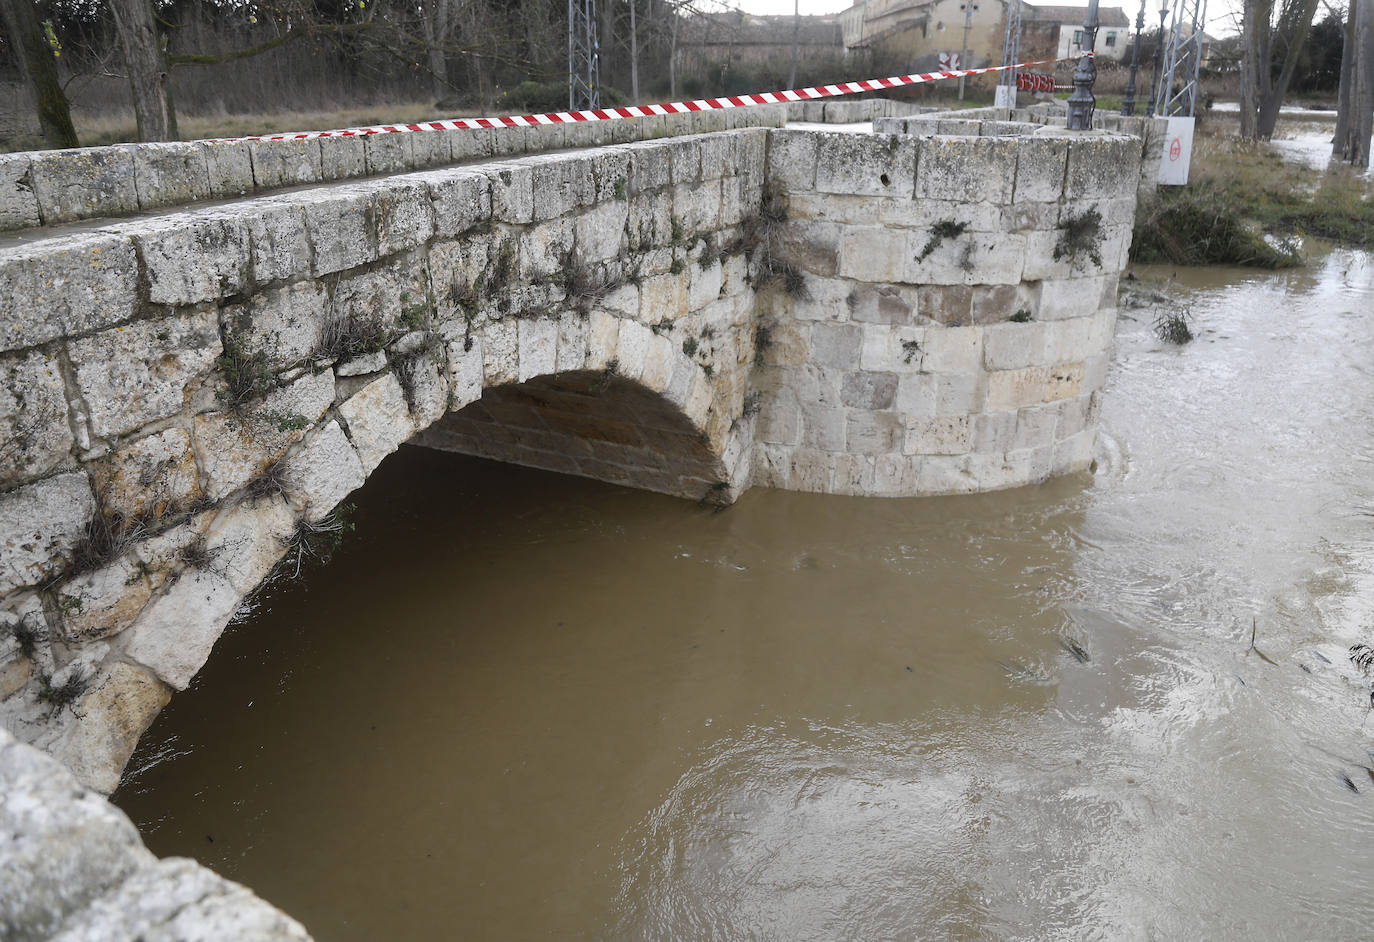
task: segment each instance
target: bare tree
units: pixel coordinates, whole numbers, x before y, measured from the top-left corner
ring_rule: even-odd
[[[1333,157],[1350,163],[1360,169],[1369,168],[1371,137],[1374,132],[1374,0],[1353,0],[1349,11],[1342,57],[1337,124],[1333,145]]]
[[[1303,46],[1310,31],[1319,0],[1280,0],[1277,9],[1274,0],[1243,0],[1242,23],[1242,62],[1240,116],[1242,137],[1267,141],[1272,135],[1286,91],[1300,60]]]
[[[44,140],[53,148],[78,147],[78,140],[70,115],[69,104],[59,78],[53,56],[32,0],[0,0],[0,13],[17,60],[35,98],[40,126]]]
[[[151,0],[110,0],[110,7],[130,84],[136,117],[138,137],[140,141],[162,141],[179,139],[169,80],[169,69],[161,39],[158,34]]]
[[[426,47],[428,67],[431,77],[433,92],[436,98],[444,98],[450,90],[448,78],[446,47],[457,24],[457,0],[424,0],[420,10],[420,21]]]

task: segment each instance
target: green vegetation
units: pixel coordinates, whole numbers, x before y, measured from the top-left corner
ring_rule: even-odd
[[[1100,249],[1103,238],[1100,212],[1094,207],[1076,216],[1070,215],[1058,224],[1060,235],[1053,251],[1053,260],[1067,259],[1072,264],[1077,262],[1081,256],[1085,256],[1096,266],[1100,268],[1102,264]]]
[[[968,223],[948,219],[936,223],[931,229],[931,236],[917,257],[917,261],[923,261],[927,258],[947,239],[951,240],[956,239],[968,229]]]
[[[265,395],[277,386],[266,351],[259,350],[250,352],[240,339],[232,334],[226,334],[223,340],[223,352],[216,362],[226,381],[227,389],[221,392],[221,397],[231,408],[238,409],[255,399]]]
[[[1323,173],[1283,162],[1267,145],[1201,135],[1197,140],[1190,184],[1186,187],[1162,188],[1157,196],[1143,203],[1138,211],[1131,256],[1137,262],[1201,265],[1231,264],[1276,269],[1303,263],[1293,238],[1311,236],[1360,247],[1374,246],[1374,187],[1359,178],[1339,171]]]

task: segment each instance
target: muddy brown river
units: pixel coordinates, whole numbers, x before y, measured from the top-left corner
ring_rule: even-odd
[[[1150,308],[1123,309],[1096,472],[1004,493],[940,499],[859,499],[752,490],[726,512],[588,481],[405,447],[356,494],[356,528],[332,563],[266,593],[255,612],[223,638],[190,692],[176,696],[149,733],[117,798],[158,854],[195,856],[298,917],[320,940],[450,940],[1349,939],[1374,937],[1374,730],[1369,684],[1345,657],[1349,645],[1374,638],[1374,256],[1337,250],[1292,273],[1181,269],[1167,292],[1191,309],[1197,341],[1175,348],[1152,337]]]

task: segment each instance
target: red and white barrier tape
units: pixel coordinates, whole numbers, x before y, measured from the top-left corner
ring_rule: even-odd
[[[526,127],[643,117],[803,101],[889,89],[937,81],[1078,60],[1079,55],[1003,66],[911,74],[797,89],[650,105],[485,118],[448,119],[406,124],[396,124],[323,131],[288,133],[239,138],[217,139],[218,142],[302,140],[382,134],[509,127]]]

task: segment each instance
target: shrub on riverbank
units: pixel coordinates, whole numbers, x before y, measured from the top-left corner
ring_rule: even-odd
[[[1277,269],[1301,263],[1301,259],[1285,242],[1293,236],[1313,236],[1358,247],[1374,246],[1374,185],[1345,171],[1321,172],[1285,162],[1266,145],[1232,139],[1198,136],[1189,186],[1162,188],[1138,210],[1131,256],[1134,261],[1182,264],[1233,264]],[[1277,240],[1264,238],[1266,232],[1281,237]]]

